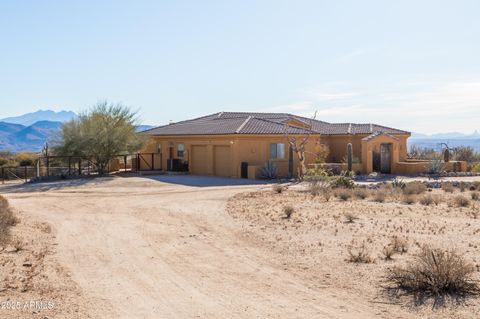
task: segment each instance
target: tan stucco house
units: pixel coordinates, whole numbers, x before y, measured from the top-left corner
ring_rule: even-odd
[[[408,160],[407,155],[407,141],[411,132],[374,124],[330,123],[285,113],[263,113],[221,112],[193,119],[169,124],[142,132],[150,137],[149,142],[142,152],[152,155],[143,157],[139,164],[140,168],[153,167],[164,170],[185,170],[197,175],[210,175],[230,177],[258,178],[261,167],[268,161],[273,161],[277,166],[281,176],[296,175],[298,164],[297,156],[290,149],[286,134],[299,138],[310,135],[306,150],[306,164],[314,164],[319,147],[327,147],[329,152],[326,162],[335,165],[344,166],[348,143],[352,143],[355,161],[354,170],[361,173],[368,173],[376,171],[384,173],[418,173],[426,170],[426,162]]]

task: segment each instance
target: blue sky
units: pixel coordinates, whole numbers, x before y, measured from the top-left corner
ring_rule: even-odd
[[[0,1],[0,118],[41,109],[68,110],[80,111],[102,99],[123,103],[139,110],[143,123],[162,124],[220,111],[263,111],[288,112],[309,116],[318,109],[318,119],[334,122],[372,122],[424,133],[455,131],[470,133],[480,128],[480,1],[266,1],[46,1]]]

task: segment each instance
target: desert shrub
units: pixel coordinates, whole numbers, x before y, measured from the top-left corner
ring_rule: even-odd
[[[404,203],[410,205],[416,203],[416,197],[413,195],[404,195],[402,201]]]
[[[429,206],[433,204],[434,203],[434,199],[432,195],[428,194],[424,195],[420,198],[420,203],[425,206]]]
[[[391,240],[391,245],[397,253],[398,253],[402,254],[407,252],[408,250],[408,243],[407,239],[394,236]]]
[[[385,246],[384,246],[382,250],[382,254],[383,254],[385,260],[391,260],[393,255],[397,252],[395,251],[394,247],[390,244]]]
[[[374,193],[373,200],[376,202],[381,203],[385,202],[387,195],[386,191],[381,189],[379,189]]]
[[[370,255],[364,243],[361,246],[357,248],[349,247],[348,250],[348,254],[349,256],[347,260],[350,262],[355,263],[372,263],[373,259]]]
[[[360,199],[364,199],[367,198],[369,193],[367,189],[363,188],[355,188],[353,192],[355,197]]]
[[[439,156],[440,154],[437,152],[432,148],[428,148],[415,145],[411,145],[410,149],[408,154],[409,158],[415,159],[430,160]]]
[[[20,166],[32,166],[35,164],[37,157],[34,153],[18,153],[14,156],[13,160]]]
[[[475,191],[476,192],[472,192],[471,195],[472,200],[479,200],[480,198],[480,193]]]
[[[10,228],[18,223],[18,219],[15,217],[13,212],[9,206],[8,202],[6,198],[0,195],[0,245],[6,245],[10,240]]]
[[[352,172],[346,171],[342,171],[340,175],[338,176],[333,177],[332,182],[332,186],[337,187],[352,188],[354,185],[354,180],[355,174]]]
[[[472,185],[475,189],[480,191],[480,181],[474,181],[472,184]]]
[[[352,196],[351,190],[342,188],[335,191],[335,196],[340,199],[344,201],[345,201],[349,200]]]
[[[284,207],[283,210],[286,219],[290,219],[292,215],[295,211],[294,207],[290,205],[288,205]]]
[[[464,196],[462,195],[458,195],[454,197],[454,202],[457,207],[466,207],[470,206],[470,200]]]
[[[475,164],[477,165],[472,166],[471,171],[476,173],[480,173],[480,163]]]
[[[458,146],[460,147],[455,147],[453,156],[454,160],[461,161],[465,161],[469,163],[477,162],[480,161],[480,153],[475,152],[475,151],[472,147],[468,146]]]
[[[359,218],[352,212],[348,211],[347,212],[343,212],[345,213],[343,214],[345,218],[347,223],[352,223],[357,219]]]
[[[325,187],[321,189],[321,193],[325,200],[326,201],[328,202],[332,196],[333,192],[331,188],[332,187]]]
[[[467,187],[466,183],[462,181],[461,183],[460,181],[459,187],[461,192],[465,192],[465,191]]]
[[[421,182],[416,181],[414,182],[407,183],[403,189],[403,194],[406,195],[418,195],[424,193],[427,189],[426,185],[425,185]]]
[[[273,188],[272,186],[274,192],[276,193],[280,193],[279,194],[283,192],[284,190],[284,189],[283,185],[279,184],[275,184],[274,186],[273,184]]]
[[[442,183],[442,187],[441,187],[443,191],[449,193],[453,193],[455,189],[452,183]]]
[[[454,251],[446,251],[425,246],[419,254],[415,256],[414,260],[405,267],[395,267],[388,270],[386,277],[387,287],[388,291],[396,295],[405,294],[414,296],[414,300],[418,304],[424,303],[429,298],[434,298],[434,305],[439,305],[448,297],[452,298],[456,300],[473,295],[477,295],[480,291],[480,287],[473,277],[474,276],[475,268],[467,262],[464,258]]]
[[[440,156],[429,161],[427,165],[427,172],[428,174],[437,175],[445,171],[445,164]]]
[[[267,161],[261,169],[260,174],[260,178],[265,179],[276,179],[278,175],[278,171],[277,167],[274,162],[271,161]]]

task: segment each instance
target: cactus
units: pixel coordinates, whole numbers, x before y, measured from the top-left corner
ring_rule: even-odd
[[[448,148],[445,148],[444,153],[444,162],[446,163],[450,161],[450,153]]]
[[[353,169],[353,147],[351,143],[348,143],[347,146],[347,158],[348,170],[350,173]]]

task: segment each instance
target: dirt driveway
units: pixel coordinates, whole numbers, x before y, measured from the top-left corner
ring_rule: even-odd
[[[371,318],[376,316],[367,304],[338,290],[313,282],[306,282],[274,261],[273,255],[261,246],[242,237],[242,227],[224,211],[227,199],[237,193],[269,186],[258,184],[249,185],[215,178],[209,179],[183,176],[157,178],[123,177],[41,184],[11,189],[6,196],[14,207],[33,219],[49,222],[53,227],[57,243],[56,255],[58,262],[70,272],[72,279],[80,286],[89,313],[79,317],[111,318]]]

